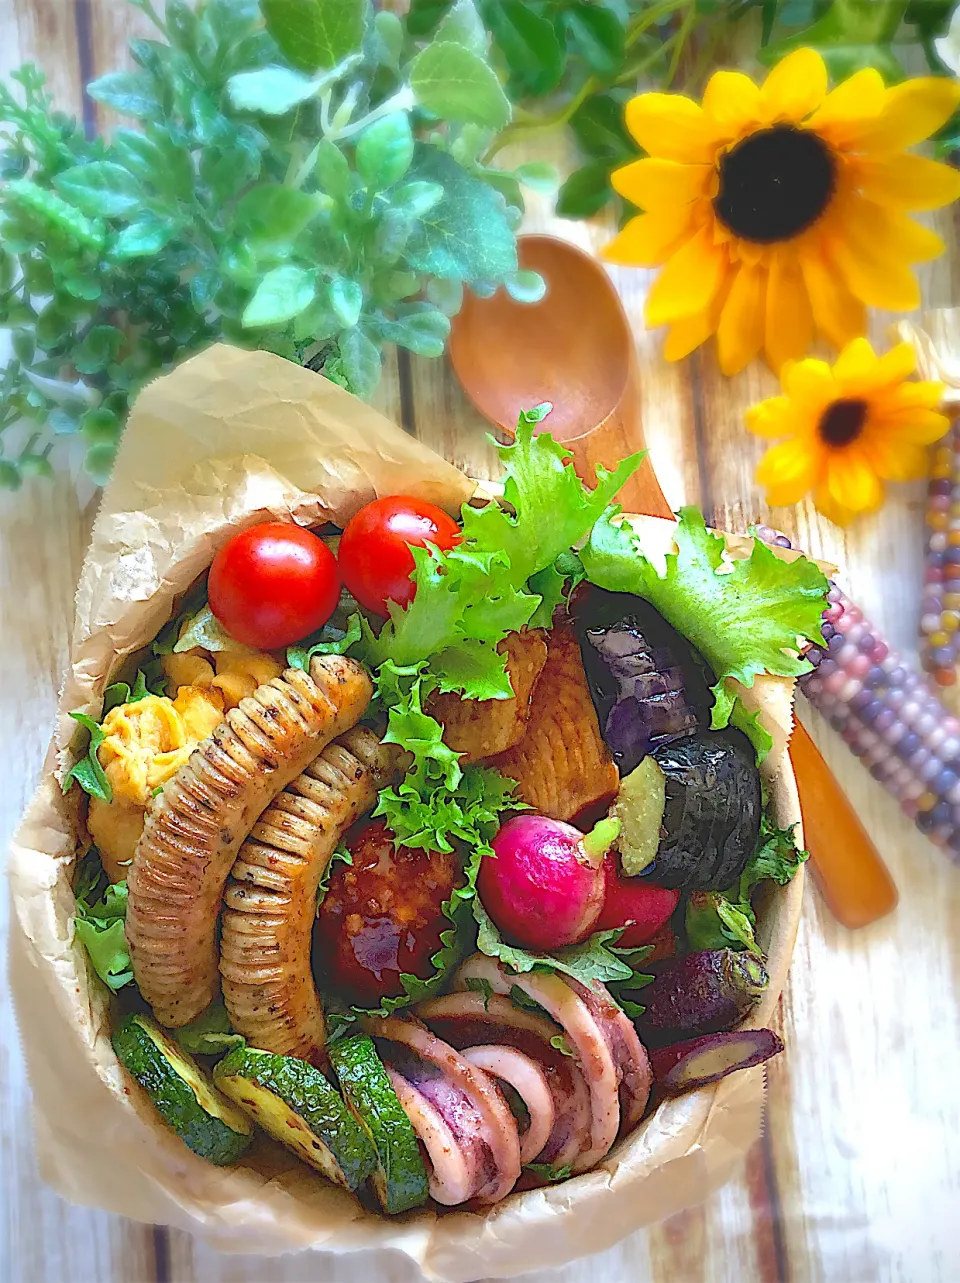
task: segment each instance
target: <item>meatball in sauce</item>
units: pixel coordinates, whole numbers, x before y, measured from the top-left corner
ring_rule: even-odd
[[[431,959],[441,946],[440,935],[450,924],[441,909],[453,891],[460,870],[455,855],[394,846],[394,835],[381,820],[362,822],[347,838],[353,864],[337,863],[320,909],[314,933],[314,968],[320,989],[361,1007],[376,1006],[383,997],[402,995],[401,973],[426,979],[433,973]]]

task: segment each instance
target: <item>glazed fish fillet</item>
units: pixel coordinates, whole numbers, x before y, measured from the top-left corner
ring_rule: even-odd
[[[126,931],[136,983],[162,1025],[179,1028],[203,1012],[217,994],[219,982],[216,933],[223,888],[240,847],[259,815],[288,784],[303,772],[331,740],[354,725],[364,713],[373,692],[369,676],[358,663],[342,656],[317,656],[311,663],[310,674],[294,668],[260,686],[229,713],[210,738],[203,742],[151,803],[130,871]]]
[[[444,740],[455,751],[462,754],[464,762],[475,762],[510,749],[521,741],[527,728],[532,695],[547,658],[547,647],[539,630],[509,633],[498,648],[506,657],[506,667],[514,694],[511,700],[482,700],[462,699],[456,694],[436,694],[429,703],[428,712],[444,725]]]
[[[489,764],[518,782],[517,795],[539,813],[565,822],[618,793],[618,774],[611,755],[602,739],[576,637],[571,628],[558,627],[549,635],[546,663],[533,691],[526,733],[515,747],[491,759]]]

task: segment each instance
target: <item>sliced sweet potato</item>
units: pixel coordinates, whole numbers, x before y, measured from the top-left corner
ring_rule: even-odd
[[[517,781],[517,795],[541,814],[566,822],[599,802],[616,796],[619,776],[610,753],[602,739],[575,634],[570,627],[558,627],[549,634],[546,663],[533,691],[526,733],[516,746],[492,758],[489,764]]]
[[[529,717],[531,697],[547,659],[547,647],[539,630],[525,630],[508,634],[498,649],[507,656],[506,665],[515,697],[507,700],[465,700],[454,694],[434,695],[427,710],[445,727],[444,740],[451,748],[462,754],[464,762],[475,762],[503,752],[518,744],[524,735]]]

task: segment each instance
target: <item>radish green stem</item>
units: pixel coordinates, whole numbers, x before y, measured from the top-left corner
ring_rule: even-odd
[[[583,850],[591,863],[597,867],[609,849],[620,833],[620,821],[615,817],[608,817],[599,821],[591,831],[583,837],[581,844]]]

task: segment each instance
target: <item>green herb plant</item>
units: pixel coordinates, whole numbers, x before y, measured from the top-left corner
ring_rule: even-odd
[[[536,140],[569,125],[582,161],[559,190],[557,212],[572,219],[593,216],[612,203],[621,221],[632,213],[614,193],[609,180],[612,170],[636,158],[639,149],[625,129],[622,112],[628,99],[643,89],[699,94],[711,70],[726,63],[772,65],[794,48],[807,45],[820,50],[834,79],[841,79],[866,66],[876,66],[890,84],[915,71],[918,55],[936,75],[947,71],[936,54],[934,39],[945,32],[956,0],[479,0],[481,14],[493,37],[492,54],[515,106],[512,123],[494,140],[486,155],[487,164],[508,142]],[[408,26],[420,35],[428,35],[449,11],[451,0],[413,0]],[[942,151],[960,147],[960,112],[939,135]]]
[[[317,369],[360,396],[369,396],[380,378],[382,345],[392,343],[424,356],[439,356],[466,286],[484,296],[503,285],[519,298],[538,298],[544,285],[537,275],[517,270],[515,231],[522,211],[521,173],[495,171],[478,162],[511,117],[511,104],[487,58],[487,35],[472,0],[456,0],[428,38],[419,38],[401,18],[362,0],[168,0],[162,18],[149,0],[131,0],[156,26],[156,38],[130,41],[134,70],[109,73],[88,86],[88,95],[135,125],[89,140],[76,120],[54,110],[41,70],[27,64],[0,88],[0,325],[12,330],[13,356],[0,378],[0,485],[15,489],[27,475],[50,475],[57,438],[80,434],[87,472],[100,483],[108,476],[131,400],[146,380],[216,340],[267,349]]]

